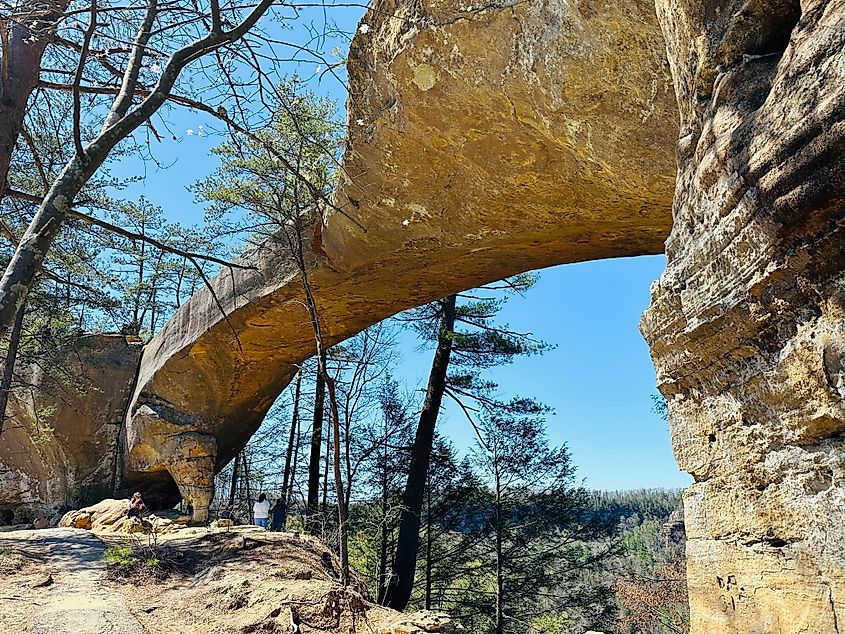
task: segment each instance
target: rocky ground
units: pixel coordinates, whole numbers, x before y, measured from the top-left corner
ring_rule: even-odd
[[[111,634],[143,634],[144,629],[128,609],[123,593],[111,584],[101,582],[107,569],[104,557],[105,546],[95,535],[87,531],[68,529],[47,529],[7,532],[0,535],[0,629],[10,633],[49,634],[56,632],[101,632]]]
[[[338,582],[336,558],[317,540],[293,533],[270,533],[254,527],[215,528],[185,528],[165,534],[116,534],[69,528],[0,533],[0,627],[5,633],[52,634],[64,632],[96,632],[104,634],[259,633],[421,634],[430,632],[457,633],[464,630],[443,615],[423,614],[404,615],[372,604],[360,583],[344,589]]]

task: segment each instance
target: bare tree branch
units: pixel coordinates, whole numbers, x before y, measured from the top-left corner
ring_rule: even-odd
[[[251,270],[255,270],[255,267],[236,263],[221,259],[214,256],[186,251],[166,244],[147,235],[130,231],[101,219],[85,214],[74,209],[67,210],[67,216],[101,228],[127,239],[135,241],[142,241],[162,251],[192,260],[196,259],[215,263],[225,267]],[[5,195],[37,204],[41,201],[40,197],[16,190],[6,188]]]
[[[222,22],[220,13],[219,0],[211,0],[212,32],[218,33],[222,31]]]
[[[125,115],[130,107],[134,97],[139,75],[143,62],[145,51],[158,10],[158,0],[148,0],[147,10],[142,23],[137,33],[119,92],[103,125],[103,129],[110,127]]]
[[[319,199],[325,205],[344,216],[358,227],[362,232],[367,233],[367,228],[343,209],[335,205],[331,198],[314,185],[311,181],[276,148],[256,134],[235,121],[224,108],[214,108],[200,101],[182,95],[168,94],[167,101],[203,112],[223,122],[233,130],[260,145],[308,188],[312,196]],[[96,87],[87,86],[79,88],[81,92],[91,94],[112,95],[117,93],[117,89],[108,87]],[[46,89],[65,91],[72,90],[72,85],[45,81],[40,81],[39,86]],[[148,96],[152,94],[150,90],[136,89],[136,94],[142,96]]]
[[[103,163],[117,144],[131,134],[161,107],[171,92],[182,70],[191,62],[244,36],[273,4],[273,0],[260,0],[238,25],[227,31],[211,32],[183,46],[171,54],[156,85],[148,96],[134,109],[129,108],[124,115],[103,128],[81,154],[77,153],[65,166],[42,201],[5,271],[0,284],[0,330],[5,331],[12,322],[18,306],[24,302],[30,287],[69,211],[73,200]],[[81,81],[81,63],[76,78]]]
[[[97,11],[97,0],[91,0],[90,13],[90,21],[85,33],[73,81],[73,136],[76,153],[80,161],[86,161],[86,156],[85,151],[82,145],[81,136],[81,113],[80,88],[83,72],[88,55],[91,40],[96,29]]]

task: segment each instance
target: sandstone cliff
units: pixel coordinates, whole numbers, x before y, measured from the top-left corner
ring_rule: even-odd
[[[845,179],[845,3],[840,0],[793,2],[657,0],[682,115],[673,231],[666,245],[667,270],[652,289],[652,302],[641,324],[657,368],[660,388],[668,400],[673,446],[679,465],[697,480],[685,494],[689,590],[694,634],[838,633],[845,623],[845,418],[842,338],[845,333]]]
[[[0,517],[5,524],[30,522],[37,518],[58,520],[66,507],[99,500],[111,494],[116,479],[121,477],[119,461],[121,446],[118,441],[141,354],[141,345],[118,335],[90,335],[81,337],[68,346],[50,353],[45,363],[18,368],[18,374],[23,385],[12,393],[0,443]]]

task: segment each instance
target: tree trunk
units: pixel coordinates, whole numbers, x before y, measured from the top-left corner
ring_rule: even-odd
[[[396,551],[391,576],[382,598],[382,604],[401,611],[407,606],[412,591],[419,545],[420,516],[433,441],[436,422],[445,389],[447,373],[452,349],[452,333],[454,329],[456,296],[452,295],[442,301],[442,311],[437,346],[429,378],[429,382],[412,449],[407,482],[404,493]]]
[[[325,535],[325,530],[328,523],[328,503],[327,499],[328,493],[328,479],[330,463],[330,458],[333,451],[333,436],[331,427],[326,430],[326,447],[322,480],[322,502],[320,508],[320,516],[323,528],[323,535]]]
[[[144,30],[140,31],[134,42],[123,84],[99,133],[86,147],[82,148],[78,102],[74,110],[74,143],[77,151],[50,187],[19,243],[0,281],[0,331],[5,332],[11,325],[18,307],[26,297],[47,254],[66,217],[76,196],[108,157],[113,148],[151,117],[164,103],[183,69],[191,62],[243,37],[272,5],[274,0],[260,0],[238,26],[228,30],[216,29],[176,50],[169,57],[153,90],[134,109],[130,110],[146,47],[157,12],[157,3],[150,3],[144,18]],[[22,93],[21,86],[16,82],[10,86],[16,94],[7,96],[12,99]],[[6,145],[15,142],[0,124],[0,136],[7,135]],[[92,31],[88,30],[82,50],[85,54]],[[4,56],[4,73],[10,73],[8,57]],[[5,47],[8,32],[0,29]],[[19,98],[15,108],[26,108]],[[29,76],[37,71],[29,63]],[[32,14],[32,3],[27,3],[28,14]],[[92,19],[96,18],[92,5]]]
[[[146,246],[145,241],[141,239],[140,244],[140,251],[138,265],[138,278],[133,300],[132,332],[136,335],[140,334],[141,330],[140,317],[141,296],[144,283]],[[143,236],[145,232],[145,224],[142,218],[140,234]]]
[[[340,443],[339,444],[340,425],[335,384],[327,369],[327,361],[317,305],[309,282],[302,250],[302,226],[296,225],[296,232],[293,236],[286,231],[286,235],[300,273],[308,311],[314,334],[318,364],[318,380],[321,376],[328,393],[332,425],[336,441],[334,445],[334,470],[338,509],[340,540],[340,556],[342,568],[342,582],[345,587],[349,580],[348,531],[348,510],[346,506],[341,466]],[[309,467],[319,467],[319,451],[320,437],[313,433],[312,438],[312,462]],[[316,435],[317,457],[315,462],[314,458],[315,437]],[[311,473],[309,473],[309,498],[311,493]],[[320,412],[320,428],[322,425],[322,402]],[[317,408],[315,403],[315,428],[317,421]]]
[[[504,594],[504,566],[502,533],[501,514],[501,480],[497,470],[495,485],[495,521],[496,577],[497,581],[496,590],[496,603],[495,634],[503,634],[504,630],[504,618],[503,614]]]
[[[430,479],[426,484],[426,552],[425,575],[425,610],[431,610],[432,581],[432,537],[431,494]]]
[[[0,74],[0,200],[6,190],[8,171],[27,108],[29,97],[39,81],[41,62],[45,48],[51,38],[58,20],[67,6],[69,0],[40,1],[26,0],[16,2],[17,15],[12,19],[0,19],[0,45],[2,49],[2,70]],[[38,36],[33,40],[34,32]]]
[[[377,581],[380,594],[386,586],[387,578],[388,512],[388,464],[387,459],[388,455],[387,438],[387,434],[385,430],[385,438],[382,456],[382,470],[381,474],[382,478],[381,505],[381,521],[379,563]]]
[[[242,450],[241,457],[243,474],[242,478],[244,480],[246,491],[247,502],[249,521],[251,525],[254,521],[250,485],[249,470],[247,460],[246,452]]]
[[[322,438],[323,434],[324,405],[325,395],[325,381],[318,368],[315,389],[315,396],[310,453],[309,464],[309,473],[306,511],[309,518],[310,531],[314,533],[313,518],[319,512],[319,500]],[[321,365],[325,360],[325,352],[319,362]]]
[[[333,460],[338,510],[339,528],[340,555],[342,570],[342,583],[345,587],[349,581],[348,528],[348,510],[344,488],[341,466],[340,425],[334,379],[328,375],[324,362],[323,370],[329,395],[334,440],[333,447]]]
[[[2,378],[0,381],[0,434],[1,436],[6,418],[6,411],[14,372],[14,368],[17,356],[25,311],[26,305],[25,303],[18,308],[10,335],[7,353]]]
[[[240,458],[240,454],[236,454],[234,461],[231,482],[229,497],[229,506],[234,506],[235,497],[237,488],[238,472]]]
[[[301,446],[301,430],[302,426],[299,418],[297,415],[297,424],[295,444],[295,449],[293,455],[293,462],[291,470],[291,476],[289,482],[288,490],[286,493],[286,499],[293,501],[293,493],[296,480],[296,476],[298,468],[298,461],[300,452],[299,449]]]
[[[298,371],[295,385],[292,415],[284,468],[282,490],[282,497],[284,505],[284,515],[282,519],[282,527],[284,527],[286,522],[286,518],[289,502],[289,486],[292,479],[292,474],[291,470],[294,447],[294,443],[296,438],[296,430],[298,429],[299,409],[299,404],[301,389],[301,372]]]

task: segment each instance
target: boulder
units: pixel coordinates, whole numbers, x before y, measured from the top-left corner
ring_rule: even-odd
[[[59,522],[60,527],[78,528],[103,533],[134,533],[154,530],[159,533],[167,533],[175,531],[188,525],[192,518],[171,510],[145,514],[142,520],[135,517],[127,517],[126,513],[129,506],[129,500],[106,499],[93,506],[68,512]]]

